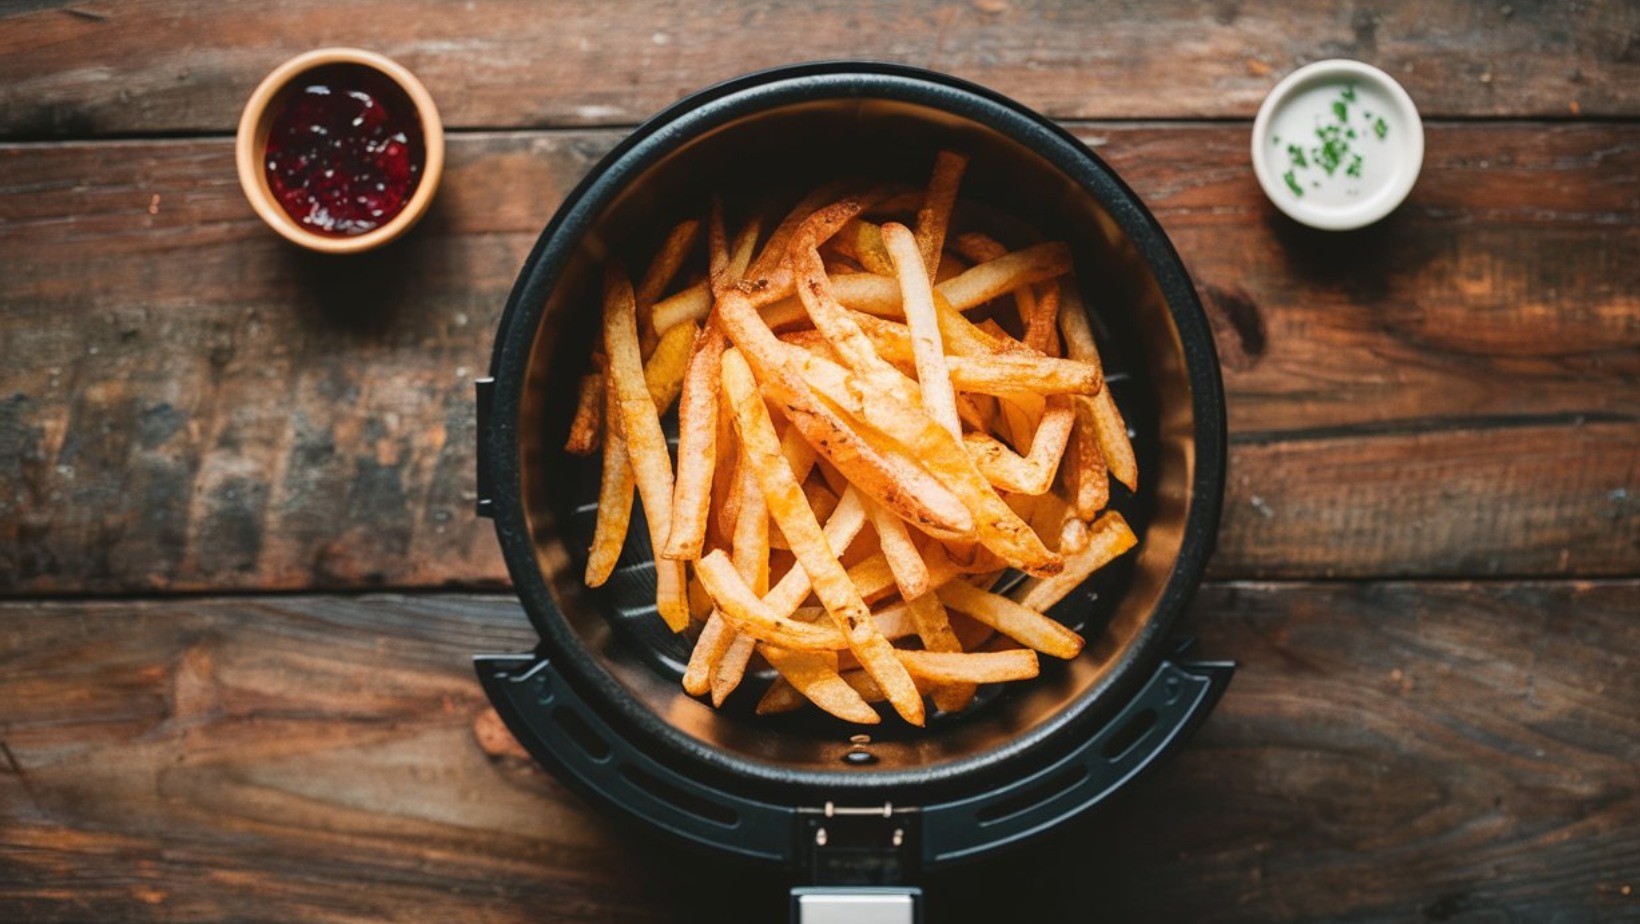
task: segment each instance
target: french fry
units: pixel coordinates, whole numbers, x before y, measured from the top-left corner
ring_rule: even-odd
[[[904,666],[896,660],[892,646],[877,630],[870,613],[830,546],[804,499],[779,448],[778,441],[751,370],[738,350],[725,354],[723,378],[726,396],[732,405],[739,434],[772,515],[779,524],[804,570],[809,574],[816,593],[861,665],[872,674],[902,718],[914,725],[924,724],[924,704]]]
[[[1022,457],[994,438],[981,433],[966,433],[963,440],[980,470],[991,484],[1003,490],[1029,495],[1039,495],[1049,491],[1057,472],[1075,421],[1075,406],[1071,399],[1055,395],[1037,426],[1029,452]]]
[[[1092,520],[1108,504],[1110,491],[1107,465],[1098,438],[1098,425],[1093,416],[1092,402],[1085,399],[1078,399],[1074,405],[1075,415],[1072,440],[1068,457],[1070,461],[1066,483],[1076,515],[1085,520]]]
[[[1049,356],[1059,353],[1057,325],[1061,299],[1059,284],[1052,282],[1042,284],[1035,293],[1028,287],[1017,290],[1024,332],[1023,341],[1026,347]]]
[[[925,650],[933,652],[960,652],[964,649],[952,628],[942,599],[933,592],[908,599],[907,608],[913,619],[917,635],[921,638]],[[976,692],[975,685],[966,683],[953,683],[936,688],[933,696],[936,707],[945,712],[958,712],[969,704]],[[954,581],[946,586],[962,585],[962,581]]]
[[[953,581],[941,587],[937,593],[941,602],[951,608],[983,623],[1028,647],[1057,658],[1071,659],[1081,652],[1084,642],[1081,636],[1060,623],[1006,597],[983,590],[962,581]]]
[[[848,645],[844,635],[835,625],[802,623],[787,615],[781,615],[757,596],[735,569],[728,555],[721,550],[713,550],[700,559],[696,566],[697,573],[722,614],[739,632],[776,646],[798,650],[835,650]]]
[[[652,312],[653,325],[662,333],[679,324],[689,321],[702,322],[709,314],[714,300],[709,281],[702,280],[656,303]]]
[[[881,229],[882,241],[896,272],[923,406],[931,417],[955,437],[961,439],[962,431],[927,270],[924,264],[927,254],[919,255],[918,246],[923,243],[901,224],[887,223]],[[943,211],[936,215],[925,210],[925,218],[935,225],[929,233],[943,241],[944,227],[955,192],[955,180],[945,177],[950,183],[950,196],[943,199]],[[936,182],[940,184],[944,153],[936,167]],[[959,161],[954,168],[958,179],[965,164]],[[936,195],[931,187],[930,200]]]
[[[1126,423],[1107,388],[1093,396],[1089,401],[1097,440],[1111,476],[1132,490],[1137,490],[1138,469]]]
[[[938,289],[959,311],[975,307],[1001,295],[1027,285],[1055,278],[1071,270],[1071,256],[1068,246],[1061,242],[1047,242],[1011,252],[995,259],[975,266],[958,276],[940,284]]]
[[[676,560],[692,560],[699,557],[703,549],[708,521],[718,449],[718,382],[722,357],[729,343],[718,325],[709,322],[695,337],[684,377],[679,413],[678,467],[674,498],[661,557]],[[672,330],[686,329],[688,325],[679,325]]]
[[[842,254],[856,261],[865,272],[881,275],[893,275],[893,266],[884,247],[879,227],[870,222],[857,218],[847,222],[829,242]]]
[[[680,223],[672,229],[641,279],[634,293],[640,325],[642,355],[648,356],[658,342],[660,334],[654,322],[653,307],[670,284],[694,245],[702,224],[694,218]]]
[[[738,636],[734,628],[715,607],[707,619],[691,653],[682,682],[684,689],[692,696],[703,696],[711,691],[712,676],[727,651]]]
[[[644,365],[644,378],[658,413],[664,413],[678,397],[683,387],[687,368],[697,330],[693,323],[672,327],[662,336]]]
[[[738,573],[750,583],[751,590],[758,595],[767,594],[769,582],[770,531],[767,507],[755,484],[755,478],[748,466],[742,476],[745,483],[732,540],[732,558]],[[720,705],[742,680],[756,640],[737,634],[728,645],[711,675],[711,692],[714,705]]]
[[[837,672],[837,656],[830,652],[794,651],[763,645],[758,650],[769,663],[796,691],[823,710],[846,721],[862,724],[877,724],[881,718],[852,686],[843,680]]]
[[[1057,575],[1043,579],[1028,579],[1016,591],[1018,602],[1028,609],[1044,613],[1070,593],[1092,574],[1137,544],[1137,538],[1119,512],[1110,509],[1090,526],[1087,545],[1067,559],[1066,568]]]
[[[567,452],[578,455],[589,455],[598,448],[603,424],[604,378],[601,372],[594,372],[582,377],[579,384],[577,408],[565,446]]]
[[[893,396],[865,387],[839,366],[809,354],[781,346],[790,353],[800,354],[793,362],[802,381],[855,420],[865,422],[899,444],[950,487],[971,510],[976,528],[974,538],[1015,566],[1031,574],[1055,574],[1063,564],[994,492],[960,442],[916,407],[897,401]]]
[[[867,519],[862,495],[852,487],[845,491],[824,528],[824,537],[831,548],[840,553],[846,550],[860,533]],[[795,564],[770,591],[763,601],[774,613],[788,616],[796,611],[812,591],[812,582],[807,569]],[[856,587],[863,599],[870,596],[868,590]]]
[[[896,653],[900,662],[911,675],[919,680],[934,684],[965,684],[996,683],[1027,679],[1038,676],[1039,668],[1036,652],[1030,649],[1020,649],[1008,651],[947,653],[897,649]]]
[[[922,596],[929,590],[929,573],[921,554],[911,537],[904,522],[883,507],[868,501],[868,515],[878,536],[882,554],[887,562],[902,595],[908,600]]]
[[[937,154],[922,208],[918,212],[915,236],[916,250],[920,254],[925,278],[933,278],[937,272],[952,211],[960,184],[968,162],[966,157],[955,152],[942,150]]]
[[[1091,403],[1094,433],[1111,476],[1136,491],[1138,474],[1136,461],[1125,423],[1108,389],[1103,389]],[[1067,356],[1091,364],[1100,365],[1099,354],[1077,286],[1073,280],[1063,287],[1062,306],[1059,316],[1059,327],[1064,340]]]
[[[630,522],[635,483],[620,423],[620,413],[613,383],[606,380],[604,391],[606,431],[603,440],[603,463],[593,541],[590,550],[584,580],[587,587],[598,587],[607,582],[623,549]]]
[[[609,365],[607,372],[617,400],[626,447],[637,489],[644,505],[652,546],[663,548],[672,499],[672,467],[664,435],[661,430],[654,401],[644,377],[636,323],[636,308],[632,288],[622,272],[612,264],[605,275],[604,335]],[[682,631],[689,623],[683,563],[656,558],[657,610],[673,631]]]
[[[972,534],[975,524],[963,501],[914,461],[869,443],[836,412],[800,383],[800,376],[789,360],[791,350],[772,334],[748,299],[733,291],[719,301],[720,319],[731,338],[805,439],[867,495],[931,534],[942,537],[962,537]]]

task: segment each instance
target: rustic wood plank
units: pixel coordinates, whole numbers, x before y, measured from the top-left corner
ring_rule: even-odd
[[[404,242],[379,254],[335,262],[290,249],[257,223],[236,188],[228,145],[221,140],[0,146],[0,352],[10,359],[0,373],[0,592],[23,593],[439,585],[496,582],[505,577],[488,526],[472,518],[471,378],[484,369],[500,308],[525,252],[563,194],[618,137],[613,131],[462,135],[453,139],[446,185],[428,220]],[[1640,128],[1632,125],[1432,125],[1424,179],[1403,210],[1380,227],[1341,237],[1302,232],[1265,203],[1246,167],[1244,126],[1094,125],[1082,133],[1156,209],[1194,274],[1218,331],[1231,401],[1233,485],[1215,573],[1225,577],[1285,574],[1636,574],[1640,388]],[[1422,478],[1402,478],[1408,460],[1421,457]]]
[[[794,61],[851,57],[905,62],[941,70],[988,85],[1056,118],[1250,117],[1276,80],[1302,63],[1332,57],[1360,58],[1383,67],[1404,83],[1427,116],[1640,115],[1640,6],[1620,0],[1578,4],[1386,0],[1367,6],[1289,2],[1270,4],[1176,1],[1139,4],[1091,4],[1062,0],[979,0],[931,5],[908,0],[864,5],[837,0],[721,5],[483,0],[452,10],[440,3],[312,0],[258,5],[188,1],[136,4],[45,1],[14,5],[0,30],[0,137],[78,137],[136,132],[231,131],[253,86],[279,62],[310,48],[339,44],[365,46],[396,58],[422,76],[452,126],[497,128],[633,124],[691,91],[741,73]],[[156,54],[155,36],[185,36],[181,54]]]
[[[525,649],[533,638],[515,602],[501,597],[276,597],[0,604],[0,917],[7,921],[370,920],[602,921],[750,920],[779,914],[779,879],[700,859],[620,831],[521,756],[484,702],[467,660],[474,651]],[[1235,658],[1242,665],[1220,707],[1187,749],[1115,808],[1038,846],[931,880],[933,920],[1066,920],[1096,909],[1111,920],[1330,921],[1621,919],[1640,911],[1640,879],[1639,699],[1640,581],[1606,583],[1222,584],[1205,587],[1186,624],[1204,657]]]

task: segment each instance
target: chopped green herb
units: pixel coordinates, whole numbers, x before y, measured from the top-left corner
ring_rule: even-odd
[[[1309,166],[1302,148],[1298,145],[1291,143],[1288,147],[1288,151],[1291,162],[1294,167],[1303,168]]]
[[[1388,131],[1388,126],[1383,118],[1378,118],[1373,125],[1374,134],[1380,139],[1384,139]]]
[[[1334,101],[1331,109],[1339,122],[1347,122],[1347,104],[1342,101]]]
[[[1346,137],[1353,140],[1357,138],[1357,132],[1353,129],[1348,129],[1346,132]]]
[[[1347,175],[1354,178],[1358,178],[1362,177],[1363,157],[1359,154],[1354,154],[1350,163],[1346,170]]]
[[[1295,174],[1293,170],[1288,170],[1282,177],[1295,196],[1300,197],[1304,196],[1304,191],[1302,187],[1295,178]]]
[[[1348,102],[1355,102],[1356,98],[1354,84],[1346,86],[1341,95],[1344,100]]]

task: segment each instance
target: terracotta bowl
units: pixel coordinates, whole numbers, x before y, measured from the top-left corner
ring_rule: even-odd
[[[253,209],[273,230],[294,243],[314,251],[339,254],[367,251],[396,239],[410,229],[427,212],[440,181],[444,162],[444,135],[437,107],[425,87],[409,70],[382,55],[354,48],[327,48],[307,52],[283,63],[267,76],[250,96],[241,118],[236,139],[236,162],[241,185]],[[317,68],[341,64],[359,65],[375,70],[398,86],[409,97],[419,116],[424,137],[425,159],[419,184],[404,208],[389,221],[368,233],[346,236],[325,235],[304,227],[284,210],[275,198],[268,184],[263,158],[270,127],[287,94],[301,76]]]

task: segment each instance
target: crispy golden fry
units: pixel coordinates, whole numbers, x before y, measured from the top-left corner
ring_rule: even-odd
[[[1014,566],[1031,574],[1055,574],[1063,564],[994,492],[960,442],[918,408],[859,384],[846,370],[823,359],[783,346],[802,381],[853,419],[869,425],[904,448],[958,495],[971,512],[975,527],[974,538]]]
[[[697,330],[694,324],[688,323],[670,328],[660,339],[645,364],[644,371],[645,380],[658,413],[664,413],[678,397],[683,387],[693,344],[697,337]]]
[[[970,231],[957,236],[952,242],[951,249],[962,256],[976,263],[982,263],[997,259],[1009,252],[1007,247],[987,234],[976,231]]]
[[[1111,476],[1132,490],[1136,490],[1138,474],[1137,465],[1126,424],[1108,389],[1100,392],[1089,399],[1097,440]]]
[[[1038,287],[1036,291],[1029,287],[1017,290],[1024,329],[1023,341],[1026,347],[1047,355],[1056,355],[1059,351],[1057,327],[1061,299],[1060,288],[1057,283],[1049,282]]]
[[[1119,512],[1112,510],[1105,513],[1090,526],[1087,546],[1068,558],[1065,570],[1051,578],[1026,580],[1016,592],[1019,603],[1028,609],[1044,613],[1078,586],[1094,572],[1136,545],[1137,538]]]
[[[604,378],[601,372],[594,372],[582,377],[579,386],[577,408],[565,446],[567,452],[578,455],[589,455],[598,448],[603,424]]]
[[[1091,404],[1095,434],[1110,475],[1131,489],[1137,489],[1137,465],[1125,423],[1107,388],[1095,396]],[[1063,287],[1062,306],[1059,316],[1059,324],[1067,356],[1091,364],[1100,365],[1099,354],[1076,283],[1072,279]]]
[[[936,276],[952,211],[960,184],[968,162],[965,156],[949,151],[940,151],[937,155],[923,205],[918,213],[914,241],[921,258],[925,277]]]
[[[682,682],[684,689],[692,696],[702,696],[710,692],[712,677],[718,665],[737,637],[736,631],[731,623],[723,618],[720,612],[714,609],[708,617],[692,651]]]
[[[968,433],[963,436],[965,444],[974,457],[980,470],[991,484],[1003,490],[1029,495],[1043,494],[1051,487],[1070,435],[1075,418],[1075,407],[1072,400],[1064,396],[1053,396],[1038,424],[1028,454],[1022,457],[994,438],[980,433]]]
[[[1036,652],[1030,649],[1020,649],[1007,651],[946,653],[895,649],[900,662],[916,679],[935,684],[971,684],[1004,682],[1027,679],[1038,676],[1039,670]]]
[[[826,524],[823,535],[831,548],[840,553],[846,550],[860,533],[867,519],[862,495],[851,487],[840,497],[838,505]],[[812,591],[812,582],[807,571],[799,565],[795,565],[782,576],[763,601],[775,614],[788,616],[795,612]],[[871,595],[868,590],[856,587],[863,599]]]
[[[1075,417],[1072,440],[1067,457],[1070,462],[1066,482],[1075,514],[1085,520],[1092,520],[1109,503],[1109,482],[1107,465],[1098,440],[1098,425],[1093,416],[1092,403],[1086,399],[1078,399],[1074,407]]]
[[[1061,242],[1047,242],[1008,253],[994,260],[979,264],[958,276],[940,284],[939,290],[959,311],[980,305],[998,296],[1027,285],[1055,278],[1071,270],[1071,256],[1068,246]]]
[[[594,534],[584,579],[588,587],[600,587],[607,581],[619,559],[629,527],[633,503],[635,482],[620,424],[620,413],[613,383],[606,380],[604,392],[606,430],[603,441],[603,464]]]
[[[888,223],[882,227],[882,240],[895,269],[901,290],[902,307],[907,323],[907,332],[923,406],[931,417],[955,437],[961,439],[962,431],[931,286],[918,249],[920,241],[903,225]],[[930,220],[939,219],[941,223],[932,231],[943,240],[943,219],[949,217],[950,200],[945,200],[942,216],[930,216]],[[940,176],[940,167],[936,166],[936,183]],[[956,168],[958,178],[963,168],[960,164]]]
[[[684,375],[679,414],[678,467],[674,498],[665,543],[660,552],[661,557],[676,560],[694,560],[702,553],[707,528],[718,449],[718,382],[722,356],[728,341],[717,326],[709,322],[695,337]],[[669,338],[674,330],[683,330],[692,325],[679,325],[666,333]]]
[[[748,466],[742,477],[745,484],[732,539],[732,556],[737,572],[748,581],[753,592],[759,595],[767,594],[769,583],[770,529],[767,507],[756,487],[753,474]],[[737,634],[728,645],[711,675],[711,692],[714,705],[720,705],[741,681],[753,650],[755,639]]]
[[[647,357],[658,342],[659,332],[653,320],[653,307],[673,280],[696,241],[702,224],[697,219],[689,219],[679,224],[670,232],[636,288],[635,295],[641,331],[642,354]]]
[[[855,689],[842,679],[837,672],[837,656],[830,652],[794,651],[763,645],[758,650],[769,663],[794,689],[823,710],[844,720],[862,724],[877,724],[881,718]]]
[[[712,306],[713,297],[709,281],[700,281],[656,303],[652,312],[653,322],[658,331],[664,332],[679,324],[689,321],[702,321],[708,317]]]
[[[908,600],[907,608],[913,619],[916,629],[926,651],[954,653],[963,651],[963,647],[952,628],[942,599],[933,592]],[[934,690],[933,696],[936,707],[945,712],[958,712],[969,704],[976,692],[975,684],[955,683],[942,686]],[[965,585],[960,581],[954,581],[946,586]]]
[[[739,351],[732,351],[723,358],[725,393],[734,410],[737,430],[770,510],[814,586],[814,590],[857,658],[883,689],[897,712],[908,722],[920,726],[924,720],[923,702],[905,669],[894,657],[894,649],[876,628],[869,611],[826,539],[779,449],[778,441],[752,372]]]
[[[846,646],[847,642],[842,632],[834,625],[810,624],[797,621],[789,615],[782,615],[758,597],[736,571],[728,555],[721,550],[712,550],[696,564],[697,573],[722,614],[740,633],[777,646],[799,650],[835,650]]]
[[[857,262],[865,272],[882,275],[893,275],[893,266],[884,247],[879,227],[873,223],[856,218],[846,223],[829,243],[840,253]]]
[[[902,595],[909,600],[924,595],[929,589],[929,573],[926,565],[904,522],[883,507],[868,501],[867,513],[877,534],[882,554],[889,565]]]
[[[748,300],[731,291],[719,302],[720,318],[728,334],[804,438],[866,494],[932,535],[964,537],[974,529],[973,519],[962,500],[911,459],[870,444],[834,410],[801,384],[800,375],[790,362],[791,349],[776,339]]]
[[[1006,597],[980,589],[963,581],[952,581],[939,589],[939,598],[945,605],[987,625],[1028,647],[1063,660],[1074,658],[1083,649],[1084,641],[1081,636],[1060,623]]]
[[[620,270],[612,265],[606,274],[605,291],[604,335],[609,365],[608,373],[617,401],[628,455],[639,494],[643,502],[653,547],[662,548],[670,516],[673,472],[665,438],[661,430],[654,400],[644,378],[636,325],[636,309],[631,285]],[[689,623],[683,563],[656,558],[657,610],[673,631],[682,631]]]

